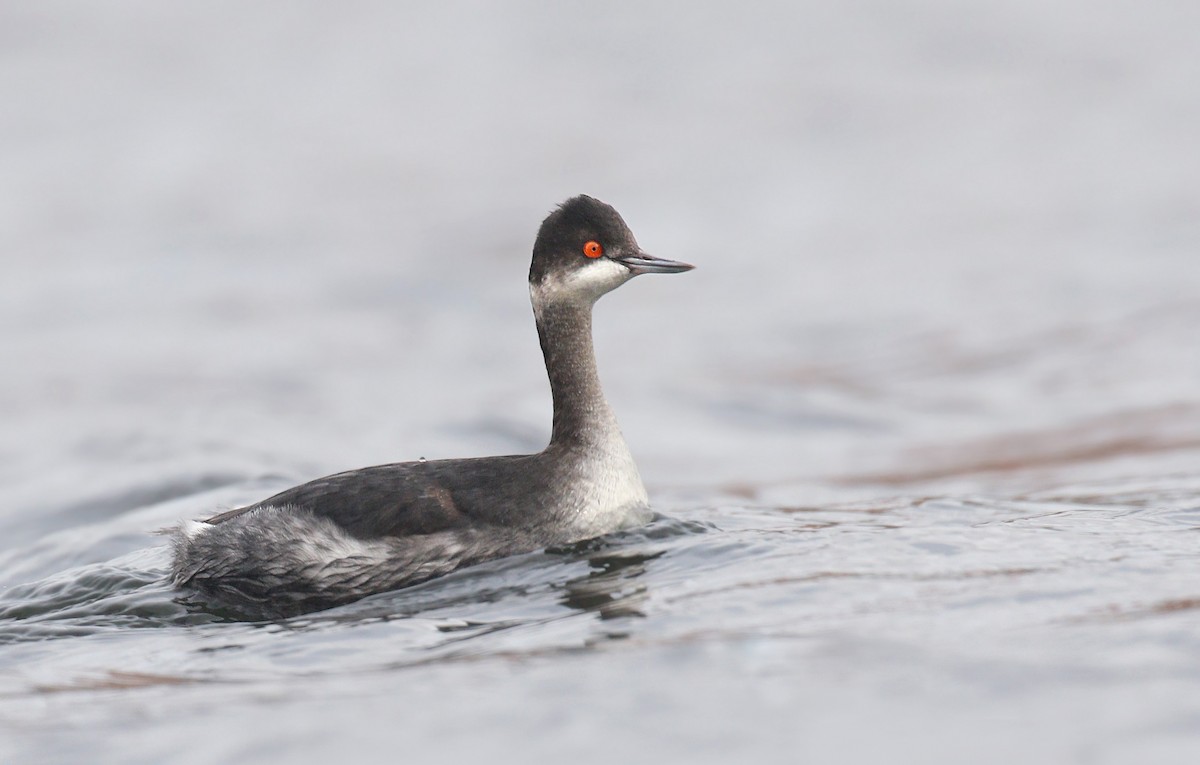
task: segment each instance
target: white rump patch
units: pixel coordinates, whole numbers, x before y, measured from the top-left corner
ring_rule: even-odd
[[[187,520],[179,523],[177,530],[182,536],[189,540],[195,539],[198,536],[214,528],[213,525],[205,522],[192,520]]]
[[[382,565],[394,556],[393,546],[383,539],[375,540],[363,540],[350,535],[329,519],[289,506],[265,506],[251,511],[242,516],[243,522],[253,525],[262,545],[269,549],[285,551],[303,565],[325,566],[353,560],[357,566]]]

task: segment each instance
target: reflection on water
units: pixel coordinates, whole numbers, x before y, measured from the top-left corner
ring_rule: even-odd
[[[167,703],[199,708],[234,702],[257,718],[256,694],[289,696],[297,684],[349,699],[369,688],[389,699],[385,707],[420,717],[428,687],[507,687],[508,666],[527,678],[529,692],[592,693],[592,676],[582,657],[595,655],[610,683],[649,694],[669,679],[670,697],[703,700],[704,720],[719,729],[745,705],[772,720],[770,697],[807,705],[848,693],[867,715],[891,713],[878,684],[940,710],[940,697],[967,693],[976,705],[1035,704],[1051,692],[1085,710],[1110,691],[1130,694],[1118,732],[1164,717],[1180,724],[1198,708],[1168,689],[1170,710],[1138,700],[1163,677],[1189,678],[1200,595],[1195,539],[1200,527],[1200,474],[1176,473],[1136,479],[1086,481],[1021,496],[924,496],[823,505],[680,507],[681,520],[661,516],[645,528],[467,569],[438,580],[314,614],[280,621],[243,622],[182,605],[165,583],[165,550],[154,546],[109,562],[89,564],[0,592],[0,723],[27,719],[21,707],[36,696],[75,720],[97,719],[96,693],[118,694],[108,713],[156,740],[144,722],[146,693],[184,694]],[[289,714],[320,730],[331,723],[305,693],[288,700]],[[957,725],[975,725],[967,710],[942,709]],[[719,686],[739,702],[730,708],[709,690]],[[548,725],[554,704],[528,708]],[[361,724],[377,718],[369,706],[360,707]],[[479,701],[460,700],[482,715]],[[773,746],[791,739],[776,732]],[[616,709],[597,713],[620,720]]]
[[[560,601],[568,607],[587,612],[593,612],[605,620],[623,617],[644,617],[640,607],[647,598],[647,584],[639,579],[646,573],[647,563],[661,556],[664,551],[654,553],[598,554],[588,558],[589,567],[593,569],[586,576],[573,579],[565,583],[565,592]]]

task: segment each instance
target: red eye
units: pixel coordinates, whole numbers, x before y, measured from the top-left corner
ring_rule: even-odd
[[[601,244],[595,241],[588,241],[583,248],[583,253],[590,258],[598,258],[603,255],[604,250]]]

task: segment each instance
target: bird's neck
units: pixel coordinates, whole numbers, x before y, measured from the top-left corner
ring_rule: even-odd
[[[551,446],[617,447],[624,450],[624,441],[613,413],[604,396],[598,376],[592,337],[592,304],[586,301],[561,303],[540,301],[535,298],[534,305],[537,327],[553,397],[553,426]]]

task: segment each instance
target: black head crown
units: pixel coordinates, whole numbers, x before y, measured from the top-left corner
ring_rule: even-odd
[[[545,219],[540,228],[534,245],[529,280],[540,284],[549,273],[582,267],[597,257],[594,247],[591,252],[585,252],[585,247],[593,242],[600,246],[599,256],[615,256],[622,252],[638,252],[638,246],[632,232],[614,208],[590,196],[580,195],[565,201]]]
[[[621,276],[612,286],[640,273],[672,273],[692,269],[689,264],[652,257],[642,252],[631,230],[613,207],[590,196],[579,195],[564,202],[542,222],[534,246],[528,281],[535,285],[545,285],[552,276],[565,277],[573,273],[603,268]],[[614,262],[622,268],[613,268]]]

